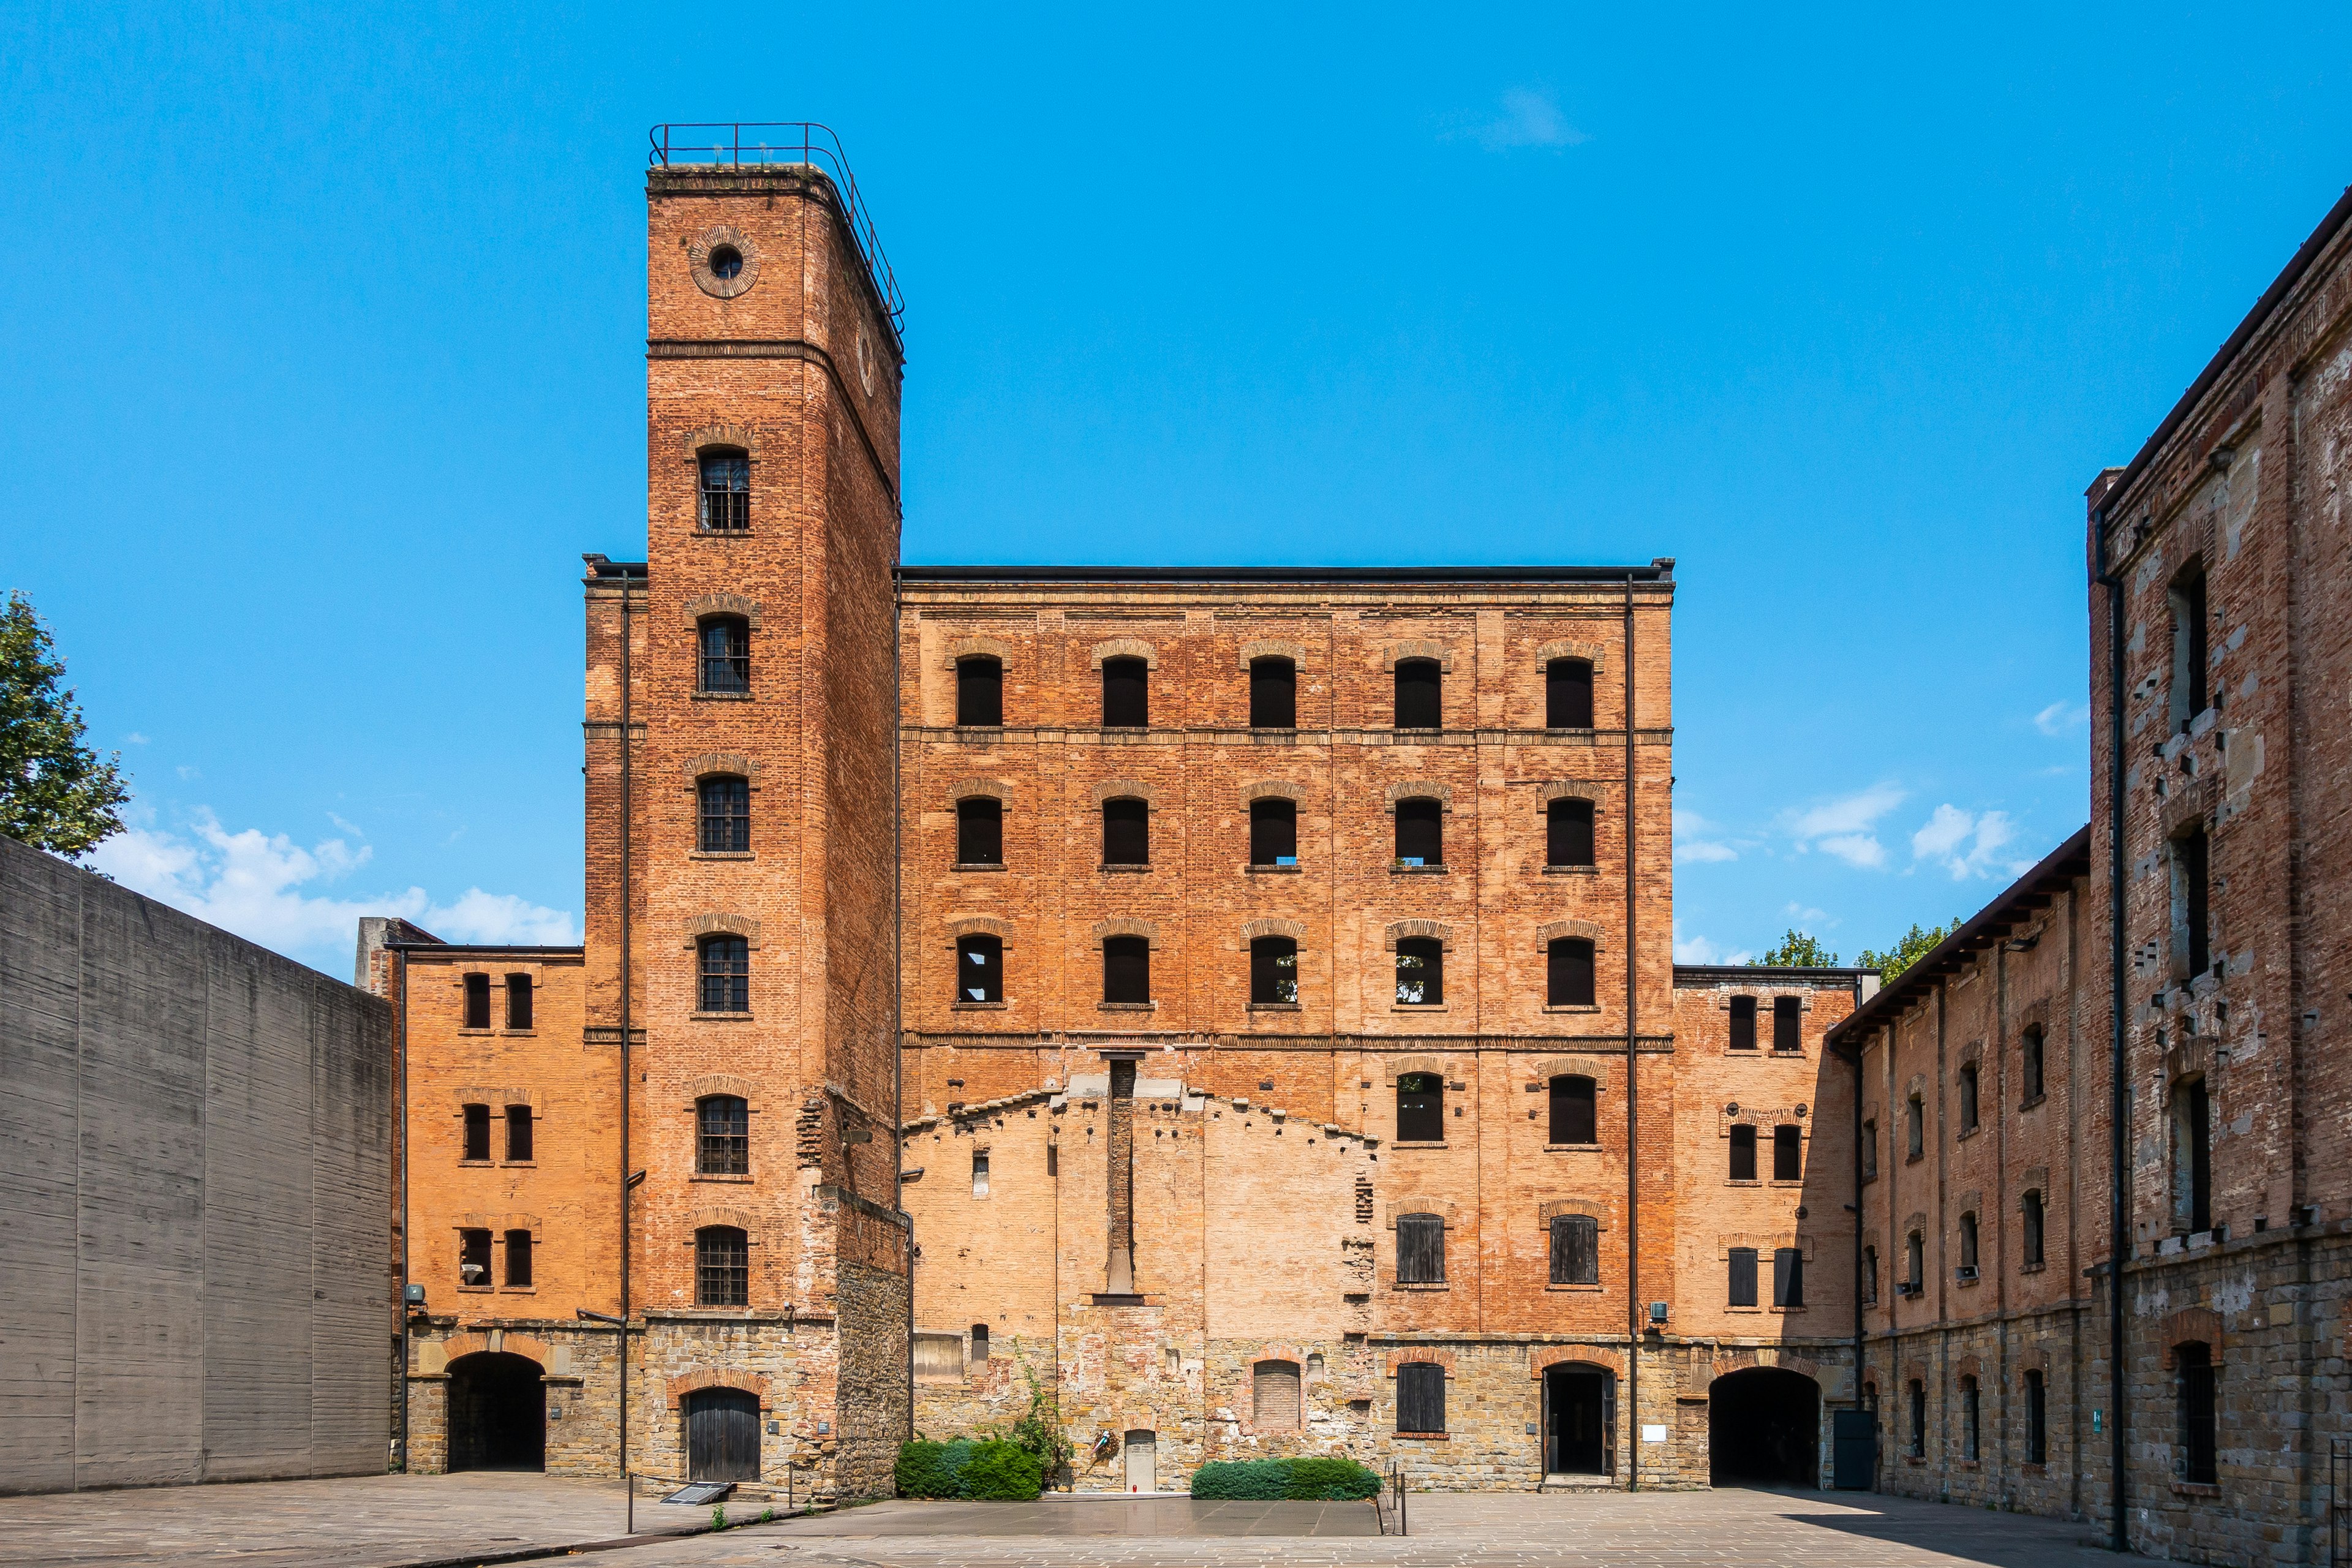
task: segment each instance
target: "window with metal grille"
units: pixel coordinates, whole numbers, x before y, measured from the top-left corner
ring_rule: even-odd
[[[1729,1048],[1734,1051],[1748,1052],[1756,1050],[1758,1046],[1757,1027],[1758,998],[1744,995],[1731,997],[1730,1002]]]
[[[988,656],[969,656],[957,659],[957,699],[956,723],[961,727],[1001,727],[1003,723],[1003,668],[1001,659]]]
[[[2217,1377],[2210,1346],[2200,1341],[2176,1345],[2174,1354],[2177,1371],[2180,1456],[2180,1479],[2192,1484],[2218,1485],[2217,1438]]]
[[[1444,1367],[1436,1363],[1405,1362],[1397,1367],[1397,1431],[1401,1434],[1439,1435],[1445,1431]]]
[[[1978,1380],[1972,1375],[1963,1375],[1959,1380],[1962,1458],[1972,1463],[1980,1459],[1980,1405]]]
[[[1289,729],[1297,727],[1297,682],[1295,664],[1289,658],[1270,657],[1252,659],[1250,666],[1250,725],[1254,728]]]
[[[1797,1052],[1801,1050],[1801,999],[1794,996],[1783,996],[1773,999],[1773,1050],[1777,1052]]]
[[[1101,668],[1102,689],[1102,726],[1106,728],[1141,728],[1149,725],[1149,668],[1146,660],[1135,657],[1106,659]]]
[[[1785,1310],[1804,1306],[1804,1269],[1801,1249],[1795,1247],[1783,1247],[1773,1250],[1773,1306]]]
[[[1758,1250],[1751,1247],[1729,1248],[1727,1304],[1732,1307],[1754,1307],[1758,1305]]]
[[[1908,1436],[1909,1451],[1912,1458],[1924,1458],[1926,1451],[1927,1405],[1925,1386],[1921,1380],[1914,1379],[1908,1384],[1910,1420]]]
[[[2206,1080],[2200,1076],[2175,1084],[2171,1097],[2175,1229],[2189,1233],[2211,1229],[2210,1107]]]
[[[1434,799],[1404,799],[1395,805],[1395,854],[1399,864],[1412,867],[1435,867],[1443,865],[1443,803]]]
[[[1729,1179],[1735,1181],[1754,1181],[1758,1179],[1758,1129],[1750,1124],[1736,1124],[1729,1129]]]
[[[2211,969],[2209,840],[2200,826],[2171,842],[2171,857],[2176,959],[2185,963],[2187,975],[2193,980]]]
[[[1398,1215],[1396,1223],[1397,1251],[1396,1279],[1399,1284],[1433,1284],[1444,1282],[1444,1222],[1443,1216],[1432,1213]]]
[[[1802,1145],[1800,1127],[1791,1124],[1775,1126],[1773,1132],[1773,1180],[1785,1182],[1801,1180],[1802,1173]]]
[[[750,821],[748,780],[738,775],[709,775],[698,781],[698,848],[709,853],[735,853],[750,851],[749,831]]]
[[[504,1244],[505,1260],[504,1283],[509,1288],[525,1288],[532,1286],[532,1233],[523,1229],[509,1229],[505,1234]]]
[[[1444,951],[1441,940],[1426,938],[1402,938],[1397,942],[1395,965],[1395,995],[1398,1005],[1433,1005],[1444,1003]]]
[[[1865,1246],[1863,1251],[1863,1270],[1862,1280],[1863,1300],[1865,1305],[1875,1305],[1878,1300],[1877,1257],[1874,1246]]]
[[[534,1159],[533,1115],[531,1107],[526,1103],[505,1106],[506,1160],[510,1163],[529,1163]]]
[[[466,1104],[462,1108],[463,1142],[461,1159],[472,1162],[488,1162],[491,1158],[490,1107],[486,1104]]]
[[[533,985],[531,976],[526,973],[510,973],[505,977],[507,1027],[511,1030],[526,1031],[533,1028]]]
[[[957,939],[956,1000],[961,1003],[995,1003],[1003,1001],[1003,963],[1002,940],[992,935],[970,935]]]
[[[985,1363],[991,1357],[991,1331],[988,1324],[981,1322],[971,1325],[970,1335],[970,1359],[974,1363]]]
[[[1297,943],[1287,937],[1262,937],[1252,940],[1250,953],[1251,1004],[1255,1005],[1296,1005],[1298,1000]]]
[[[993,866],[1003,864],[1003,804],[993,797],[977,796],[959,800],[956,804],[957,837],[956,860],[958,865]]]
[[[1866,1120],[1864,1123],[1861,1154],[1862,1176],[1864,1181],[1874,1179],[1878,1173],[1878,1154],[1876,1143],[1876,1124],[1874,1120]]]
[[[1596,1002],[1594,945],[1590,940],[1576,938],[1555,939],[1548,944],[1548,1005],[1591,1005]]]
[[[2041,1026],[2027,1026],[2021,1036],[2021,1080],[2022,1099],[2029,1103],[2044,1096],[2044,1063],[2043,1059],[2044,1032]]]
[[[2044,1262],[2044,1206],[2042,1194],[2037,1190],[2028,1190],[2021,1198],[2021,1243],[2022,1263],[2028,1266],[2039,1266]]]
[[[1299,1364],[1286,1360],[1257,1361],[1253,1367],[1253,1427],[1260,1432],[1297,1430],[1301,1425],[1301,1380]]]
[[[1106,937],[1103,947],[1103,1001],[1108,1004],[1129,1005],[1150,1003],[1150,939],[1137,935]]]
[[[696,1102],[697,1128],[696,1173],[710,1175],[741,1175],[749,1173],[749,1127],[747,1100],[738,1096],[719,1094],[702,1097]]]
[[[1593,1079],[1580,1075],[1559,1075],[1549,1079],[1549,1142],[1554,1144],[1592,1144],[1597,1142],[1597,1086]]]
[[[1595,1216],[1578,1215],[1555,1215],[1549,1222],[1550,1283],[1564,1285],[1597,1285],[1599,1281],[1598,1244],[1598,1222]]]
[[[1906,1127],[1907,1156],[1914,1159],[1922,1157],[1924,1151],[1924,1106],[1920,1096],[1913,1095],[1906,1101]]]
[[[1973,1270],[1978,1267],[1979,1258],[1978,1250],[1979,1230],[1978,1219],[1973,1212],[1961,1214],[1958,1220],[1959,1265],[1962,1268]]]
[[[714,448],[702,454],[699,460],[699,527],[709,531],[737,531],[749,529],[749,462],[747,454]]]
[[[1915,1230],[1906,1237],[1906,1261],[1907,1281],[1915,1297],[1924,1288],[1924,1238],[1922,1233]]]
[[[1555,868],[1591,867],[1596,864],[1594,826],[1596,811],[1592,801],[1564,797],[1547,803],[1547,865]]]
[[[1562,658],[1548,661],[1546,674],[1546,726],[1551,729],[1590,729],[1593,727],[1593,671],[1590,661]]]
[[[1398,661],[1394,670],[1394,726],[1399,729],[1437,729],[1442,726],[1441,667],[1437,660],[1415,658]]]
[[[492,1232],[486,1228],[467,1228],[459,1230],[458,1280],[462,1288],[489,1288],[493,1283],[491,1269]]]
[[[2043,1373],[2038,1370],[2028,1370],[2024,1374],[2026,1395],[2026,1463],[2044,1466],[2047,1462],[2047,1393]]]
[[[1279,797],[1265,797],[1250,802],[1250,864],[1259,867],[1297,865],[1297,806],[1295,801]]]
[[[1972,1131],[1979,1126],[1979,1069],[1975,1064],[1961,1067],[1958,1076],[1958,1114],[1961,1132]]]
[[[1118,797],[1103,802],[1103,862],[1108,865],[1144,865],[1149,863],[1150,821],[1149,804],[1140,798]]]
[[[486,973],[468,973],[463,976],[463,1027],[470,1029],[488,1029],[491,1026],[490,1001],[490,977]]]
[[[744,1229],[715,1225],[695,1230],[696,1273],[696,1304],[708,1307],[739,1307],[748,1305],[748,1237]]]
[[[1444,1080],[1437,1073],[1402,1073],[1396,1079],[1397,1139],[1401,1142],[1439,1142],[1444,1140]]]
[[[717,616],[703,620],[698,628],[700,689],[707,693],[741,693],[749,690],[749,625],[742,617]]]
[[[698,944],[698,1010],[705,1013],[746,1012],[750,1010],[748,939],[739,936],[713,936],[702,938]]]
[[[2200,564],[2193,563],[2176,578],[2167,595],[2172,621],[2171,637],[2172,665],[2169,693],[2170,716],[2175,731],[2185,732],[2208,705],[2209,629],[2207,584]]]

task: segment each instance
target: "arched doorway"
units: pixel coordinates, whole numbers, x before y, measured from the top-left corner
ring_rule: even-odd
[[[1714,1379],[1709,1392],[1711,1481],[1717,1485],[1744,1483],[1815,1488],[1819,1485],[1820,1389],[1812,1379],[1782,1368],[1759,1366],[1739,1370]]]
[[[1544,1368],[1543,1463],[1546,1475],[1614,1475],[1614,1373],[1607,1368],[1585,1363],[1561,1363]]]
[[[728,1388],[710,1388],[688,1393],[682,1401],[688,1458],[688,1479],[698,1481],[741,1481],[761,1478],[761,1436],[758,1395],[749,1391]]]
[[[448,1363],[448,1468],[542,1470],[545,1449],[545,1390],[540,1363],[514,1353],[489,1352],[465,1355]]]

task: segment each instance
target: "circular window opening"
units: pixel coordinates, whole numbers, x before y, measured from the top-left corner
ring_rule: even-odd
[[[730,281],[738,278],[743,270],[744,259],[740,251],[732,245],[721,245],[711,248],[708,258],[708,268],[713,277],[722,281]]]

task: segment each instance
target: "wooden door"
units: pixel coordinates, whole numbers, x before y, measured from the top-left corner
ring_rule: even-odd
[[[757,1480],[761,1473],[760,1420],[757,1395],[744,1390],[708,1389],[688,1394],[685,1399],[688,1479],[694,1480],[730,1481]]]

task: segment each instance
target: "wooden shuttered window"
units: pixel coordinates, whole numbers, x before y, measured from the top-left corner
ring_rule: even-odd
[[[1436,1284],[1444,1282],[1444,1223],[1442,1215],[1423,1214],[1400,1215],[1396,1222],[1397,1250],[1396,1280],[1398,1284]]]
[[[1397,1368],[1397,1432],[1415,1434],[1443,1434],[1445,1428],[1444,1369],[1439,1363],[1402,1363]]]
[[[1758,1303],[1757,1290],[1758,1256],[1755,1248],[1730,1248],[1728,1305],[1734,1307],[1755,1307]]]
[[[1773,1303],[1776,1307],[1791,1308],[1803,1306],[1803,1260],[1801,1251],[1794,1247],[1776,1248],[1773,1255]]]
[[[913,1342],[913,1372],[918,1378],[959,1380],[964,1375],[964,1355],[961,1335],[932,1332],[917,1332]]]
[[[1598,1223],[1594,1215],[1563,1215],[1550,1219],[1550,1283],[1560,1285],[1597,1285],[1599,1281],[1598,1246]]]
[[[1297,1430],[1301,1425],[1301,1381],[1298,1363],[1278,1360],[1255,1363],[1253,1371],[1253,1424],[1257,1431]]]

